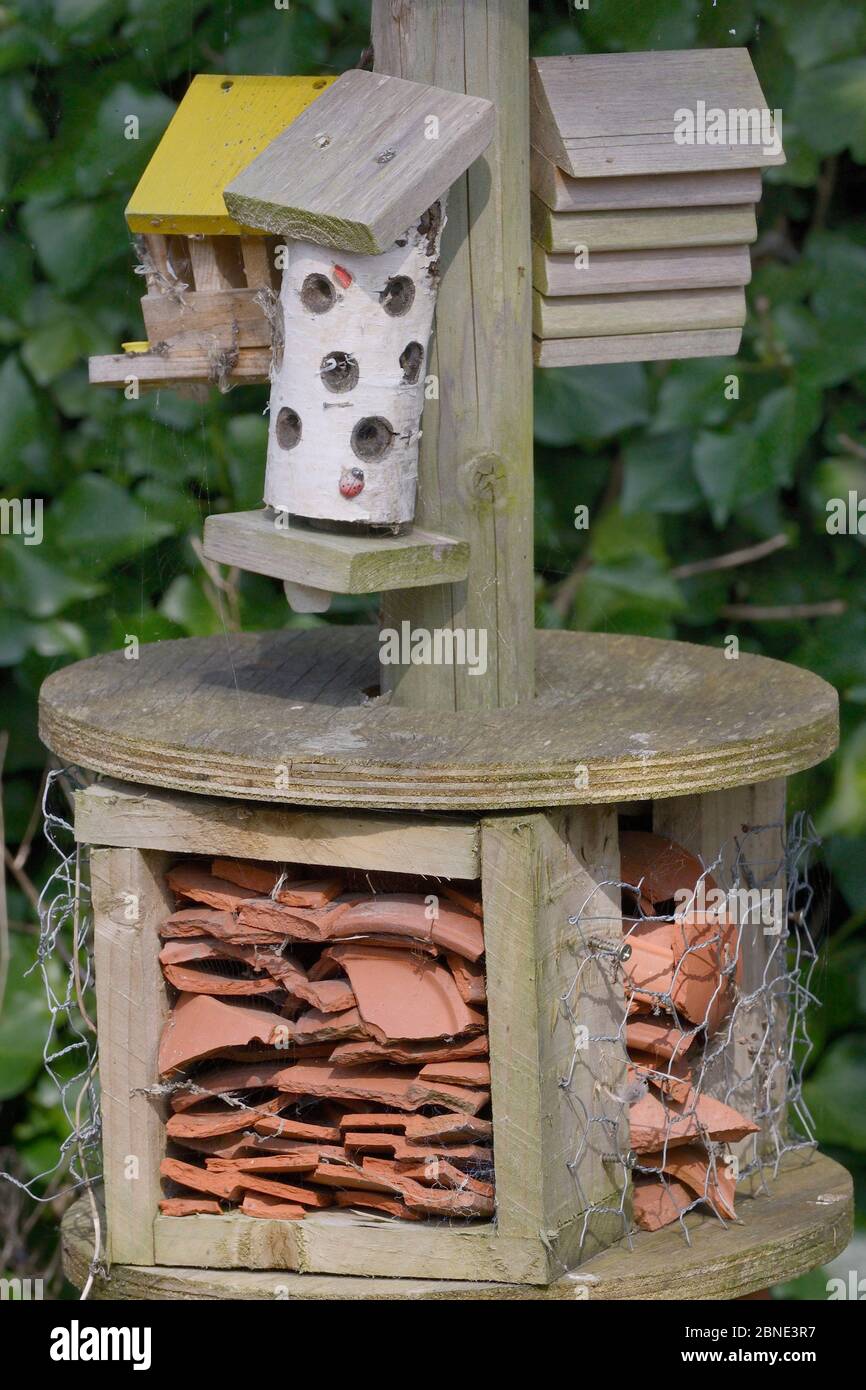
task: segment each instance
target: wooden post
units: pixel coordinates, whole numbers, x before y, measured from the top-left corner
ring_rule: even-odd
[[[399,630],[403,621],[425,630],[464,628],[486,630],[487,668],[483,676],[457,666],[382,666],[383,686],[397,703],[417,708],[462,709],[510,707],[534,694],[532,411],[529,196],[528,4],[522,0],[372,0],[372,32],[376,71],[492,99],[496,105],[496,133],[489,149],[452,188],[443,240],[442,277],[429,370],[438,385],[438,397],[425,402],[416,524],[466,538],[470,544],[470,572],[467,581],[384,596],[382,626]]]

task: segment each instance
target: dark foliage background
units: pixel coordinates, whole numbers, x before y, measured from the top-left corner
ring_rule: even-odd
[[[538,372],[536,431],[538,621],[542,625],[629,631],[717,644],[734,631],[743,646],[812,668],[839,688],[844,738],[837,758],[792,783],[791,805],[814,813],[825,840],[816,926],[832,943],[820,984],[825,1006],[814,1014],[808,1092],[822,1144],[862,1175],[866,1164],[866,600],[863,582],[864,536],[826,534],[826,501],[866,491],[866,228],[860,220],[866,158],[866,10],[855,0],[594,0],[581,11],[565,0],[531,4],[534,53],[749,44],[770,106],[783,108],[787,165],[766,175],[745,340],[737,362],[706,361]],[[331,73],[355,64],[369,37],[367,0],[295,0],[284,10],[267,0],[14,0],[0,9],[0,496],[45,498],[46,538],[39,548],[0,537],[0,729],[9,732],[4,791],[11,928],[0,1030],[0,1164],[30,1176],[50,1162],[65,1129],[40,1059],[46,1020],[36,976],[23,977],[34,951],[34,899],[48,869],[35,811],[47,756],[35,737],[39,682],[60,664],[121,644],[127,632],[145,641],[294,622],[277,587],[253,576],[208,575],[193,550],[207,512],[259,503],[266,431],[264,388],[243,388],[198,406],[166,392],[133,403],[87,386],[84,359],[143,334],[123,206],[193,72]],[[57,1198],[40,1216],[0,1183],[0,1271],[56,1275]],[[679,567],[775,537],[788,542],[759,562],[685,579]],[[832,603],[839,612],[806,620],[750,620],[725,613],[730,604],[778,607]],[[343,600],[337,613],[343,622],[370,615],[367,605]],[[587,533],[573,529],[574,506],[589,503],[592,523]],[[740,400],[725,400],[722,378],[739,373]],[[123,117],[140,118],[140,140],[123,139]],[[800,1286],[823,1296],[823,1275]]]

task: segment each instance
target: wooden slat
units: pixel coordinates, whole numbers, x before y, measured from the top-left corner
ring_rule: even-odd
[[[571,176],[592,177],[759,167],[784,163],[784,155],[755,144],[677,144],[674,138],[677,110],[695,110],[699,100],[708,108],[763,110],[767,105],[745,47],[695,50],[565,55],[534,59],[531,64],[532,143],[553,163]]]
[[[246,277],[247,286],[251,289],[269,288],[276,289],[279,282],[279,276],[275,268],[270,239],[262,236],[244,236],[239,240]]]
[[[533,658],[534,588],[532,561],[532,411],[528,183],[528,11],[524,0],[475,0],[462,6],[443,0],[395,7],[391,0],[373,0],[372,35],[378,70],[491,99],[496,107],[496,137],[485,154],[451,190],[442,250],[442,272],[429,372],[438,385],[438,398],[425,401],[416,524],[427,530],[465,536],[471,546],[468,581],[385,597],[383,625],[399,628],[403,620],[418,628],[467,628],[487,632],[488,664],[483,676],[450,667],[401,666],[382,670],[394,703],[417,709],[479,710],[506,707],[531,698],[535,687]]]
[[[131,198],[125,213],[132,231],[192,234],[238,234],[243,230],[228,213],[223,198],[224,185],[327,89],[335,78],[320,76],[232,76],[205,74],[194,77]]]
[[[676,290],[665,292],[620,294],[613,293],[563,298],[549,298],[533,292],[533,333],[540,338],[590,337],[743,327],[746,317],[746,304],[743,288],[736,287],[711,290]]]
[[[554,213],[533,195],[532,202],[532,236],[546,251],[574,255],[576,247],[586,246],[592,252],[652,249],[656,248],[743,245],[753,242],[757,235],[754,209],[751,205],[646,209],[628,209],[606,212]]]
[[[154,1261],[153,1220],[161,1194],[159,1166],[165,1151],[164,1103],[141,1092],[157,1082],[157,1057],[160,1032],[170,1009],[158,959],[157,923],[173,909],[173,897],[163,879],[169,856],[128,848],[96,849],[91,856],[91,881],[93,905],[104,1177],[108,1223],[107,1254],[110,1262],[150,1263]]]
[[[88,358],[89,384],[123,388],[131,377],[136,378],[142,391],[185,382],[218,384],[213,357],[199,345],[193,351],[187,343],[160,352],[124,353]],[[271,349],[241,348],[233,356],[225,378],[229,384],[245,384],[266,383],[269,379]]]
[[[212,515],[205,520],[204,551],[206,558],[285,581],[301,583],[333,593],[366,594],[395,589],[454,582],[467,576],[470,551],[467,542],[414,529],[401,536],[358,536],[329,533],[295,525],[276,527],[273,514],[263,510]]]
[[[263,307],[251,289],[234,288],[215,292],[198,291],[185,294],[181,301],[166,295],[146,295],[141,302],[145,326],[150,343],[155,345],[167,341],[178,350],[182,345],[182,339],[211,343],[215,349],[236,348],[271,348],[271,328]]]
[[[309,112],[303,114],[225,188],[226,205],[238,221],[275,233],[359,253],[383,253],[459,178],[488,145],[493,134],[494,112],[489,101],[354,68],[342,74]]]
[[[581,366],[600,363],[672,360],[695,357],[734,357],[738,351],[741,338],[741,329],[712,330],[638,334],[583,338],[533,339],[534,362],[541,367]]]
[[[188,245],[195,290],[201,293],[219,293],[241,288],[243,283],[238,239],[231,237],[196,237],[189,237]]]
[[[480,876],[479,832],[473,820],[402,814],[399,818],[337,811],[311,812],[172,793],[107,781],[76,793],[75,832],[79,842],[100,846],[130,847],[170,851],[174,854],[202,854],[375,870],[404,871],[408,866],[420,875],[473,879]]]
[[[273,1271],[248,1269],[214,1270],[173,1267],[114,1266],[109,1279],[98,1272],[89,1297],[99,1300],[197,1300],[384,1301],[625,1301],[732,1300],[798,1276],[837,1257],[850,1241],[853,1217],[852,1181],[846,1170],[820,1154],[806,1166],[782,1173],[770,1186],[770,1195],[738,1200],[739,1223],[732,1225],[696,1212],[686,1218],[690,1239],[687,1245],[678,1224],[656,1233],[637,1232],[631,1247],[622,1243],[597,1255],[587,1267],[548,1285],[519,1285],[502,1282],[464,1282],[429,1276],[414,1279],[320,1276],[307,1272],[275,1277]],[[66,1275],[78,1288],[87,1280],[94,1244],[89,1204],[83,1197],[67,1210],[62,1223],[63,1258]],[[197,1245],[196,1227],[214,1217],[184,1217],[178,1238]]]
[[[746,204],[755,204],[761,199],[762,187],[760,172],[756,169],[720,170],[679,174],[651,174],[620,177],[574,178],[566,174],[534,147],[531,151],[531,188],[543,203],[556,212],[614,211],[627,209],[676,208]]]
[[[543,294],[554,297],[620,292],[701,289],[746,285],[751,277],[751,263],[748,248],[744,246],[689,248],[591,253],[582,262],[576,262],[574,255],[552,255],[536,243],[533,247],[533,286]]]

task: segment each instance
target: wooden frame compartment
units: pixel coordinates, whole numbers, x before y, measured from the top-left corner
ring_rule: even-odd
[[[285,810],[104,785],[77,794],[76,836],[90,844],[102,1084],[108,1253],[112,1263],[297,1270],[316,1273],[416,1276],[545,1284],[620,1234],[619,1222],[604,1218],[586,1230],[578,1192],[594,1205],[614,1196],[600,1144],[585,1152],[578,1189],[567,1166],[578,1140],[580,1117],[560,1084],[574,1041],[567,1018],[554,1006],[575,975],[567,923],[596,882],[608,877],[617,842],[615,808],[577,808],[544,814],[451,819]],[[157,1079],[156,1050],[169,1003],[159,967],[156,924],[170,905],[163,877],[166,867],[185,852],[398,870],[450,877],[481,877],[484,903],[497,1202],[495,1220],[461,1227],[392,1223],[373,1226],[345,1212],[325,1212],[292,1224],[233,1214],[176,1218],[158,1215],[159,1166],[166,1144],[161,1103],[148,1092]],[[587,983],[586,1006],[602,1029],[618,1002],[600,973]],[[577,1084],[588,1099],[597,1085],[616,1093],[625,1075],[596,1075],[587,1059]],[[611,903],[611,933],[619,934],[618,904]]]

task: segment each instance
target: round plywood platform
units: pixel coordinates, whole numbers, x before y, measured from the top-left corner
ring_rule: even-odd
[[[641,799],[707,791],[780,777],[811,766],[831,753],[837,742],[837,696],[832,688],[810,672],[751,654],[729,661],[721,649],[620,635],[538,632],[536,698],[514,709],[451,713],[410,711],[366,696],[379,680],[376,629],[332,627],[175,641],[143,646],[137,661],[114,652],[69,666],[46,680],[41,693],[41,737],[59,758],[124,780],[196,792],[299,804],[387,808],[488,810]]]
[[[633,1248],[612,1247],[553,1285],[547,1286],[293,1274],[282,1271],[209,1270],[171,1267],[113,1266],[108,1277],[96,1277],[89,1296],[98,1299],[139,1300],[189,1299],[388,1300],[695,1300],[734,1299],[795,1277],[840,1255],[850,1239],[852,1223],[852,1181],[845,1168],[818,1154],[807,1166],[782,1174],[771,1186],[771,1194],[737,1199],[738,1223],[724,1226],[712,1216],[689,1215],[689,1246],[678,1226],[634,1237]],[[81,1199],[65,1214],[62,1229],[64,1271],[72,1283],[82,1288],[94,1254],[93,1225],[89,1201]]]

